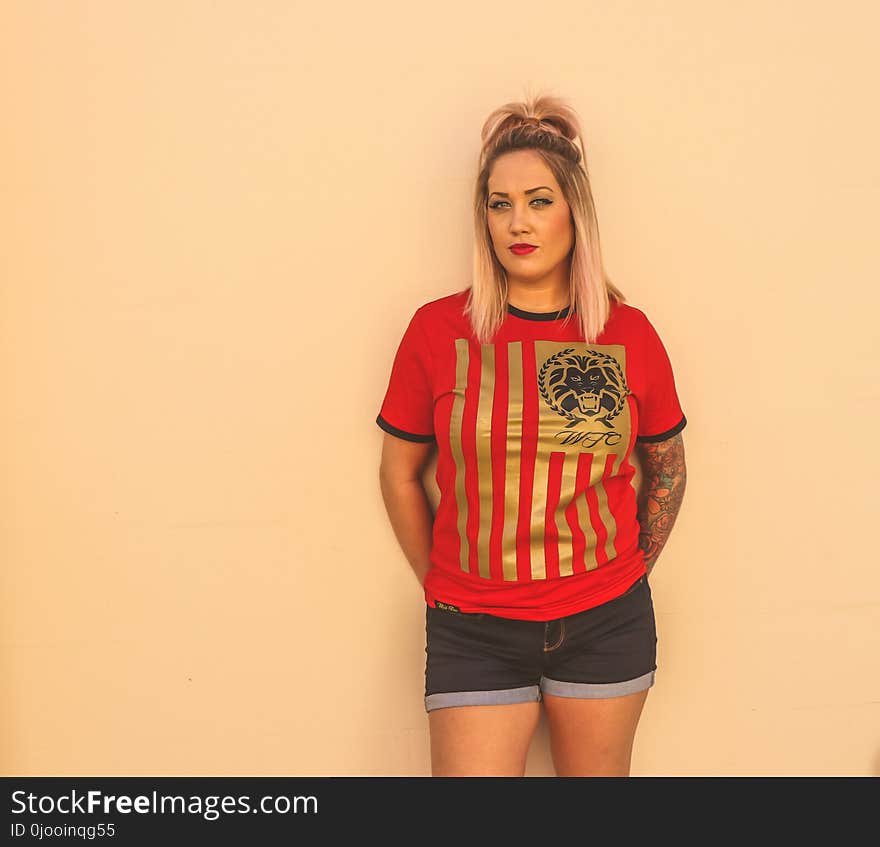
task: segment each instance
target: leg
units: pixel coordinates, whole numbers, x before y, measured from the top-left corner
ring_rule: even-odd
[[[629,776],[634,736],[649,689],[615,697],[596,699],[581,699],[544,693],[544,701],[550,735],[553,762],[558,776]]]
[[[510,620],[485,614],[455,613],[428,605],[426,613],[426,650],[425,707],[429,716],[432,770],[433,776],[523,776],[529,745],[540,718],[540,664],[536,661],[545,625],[539,622]]]
[[[650,587],[643,575],[619,597],[581,613],[566,617],[548,629],[547,664],[541,684],[554,764],[558,776],[628,776],[635,733],[648,692],[654,681],[657,636]]]
[[[455,706],[435,709],[429,712],[432,776],[523,776],[530,742],[540,718],[540,702],[534,701],[511,704]]]

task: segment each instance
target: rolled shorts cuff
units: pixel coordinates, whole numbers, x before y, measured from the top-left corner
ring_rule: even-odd
[[[526,686],[508,689],[433,693],[425,697],[425,708],[427,712],[440,708],[470,705],[502,705],[538,701],[542,698],[538,684]]]
[[[540,682],[540,688],[543,693],[564,697],[584,699],[599,699],[623,696],[644,690],[654,685],[655,671],[654,670],[633,679],[619,682],[607,683],[579,683],[565,682],[543,677]]]

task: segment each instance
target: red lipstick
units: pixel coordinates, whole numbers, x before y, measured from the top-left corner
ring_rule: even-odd
[[[510,247],[511,251],[517,255],[524,255],[530,253],[536,249],[538,249],[535,246],[527,244],[515,244]]]

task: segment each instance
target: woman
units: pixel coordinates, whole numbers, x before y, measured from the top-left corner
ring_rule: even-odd
[[[669,535],[683,498],[686,476],[681,430],[686,426],[665,347],[644,313],[628,304],[603,270],[597,223],[576,113],[559,97],[543,96],[497,108],[484,123],[475,197],[475,247],[472,285],[417,308],[398,348],[377,422],[385,432],[380,469],[381,490],[393,530],[426,595],[426,708],[429,718],[433,775],[523,775],[529,745],[544,705],[557,775],[629,775],[634,734],[656,669],[656,630],[648,577]],[[434,516],[420,477],[435,445],[440,500]],[[637,496],[629,456],[638,448],[644,484]]]

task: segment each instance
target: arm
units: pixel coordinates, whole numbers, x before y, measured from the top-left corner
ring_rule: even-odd
[[[639,459],[642,469],[642,482],[638,498],[638,520],[640,527],[639,545],[644,553],[647,570],[649,575],[671,532],[682,502],[686,485],[686,469],[682,433],[655,443],[641,443],[637,445]]]
[[[431,566],[429,558],[432,544],[433,512],[421,479],[421,473],[434,447],[434,442],[414,442],[399,438],[386,432],[384,436],[380,469],[380,485],[387,513],[395,535],[420,584],[424,585],[425,577]]]

